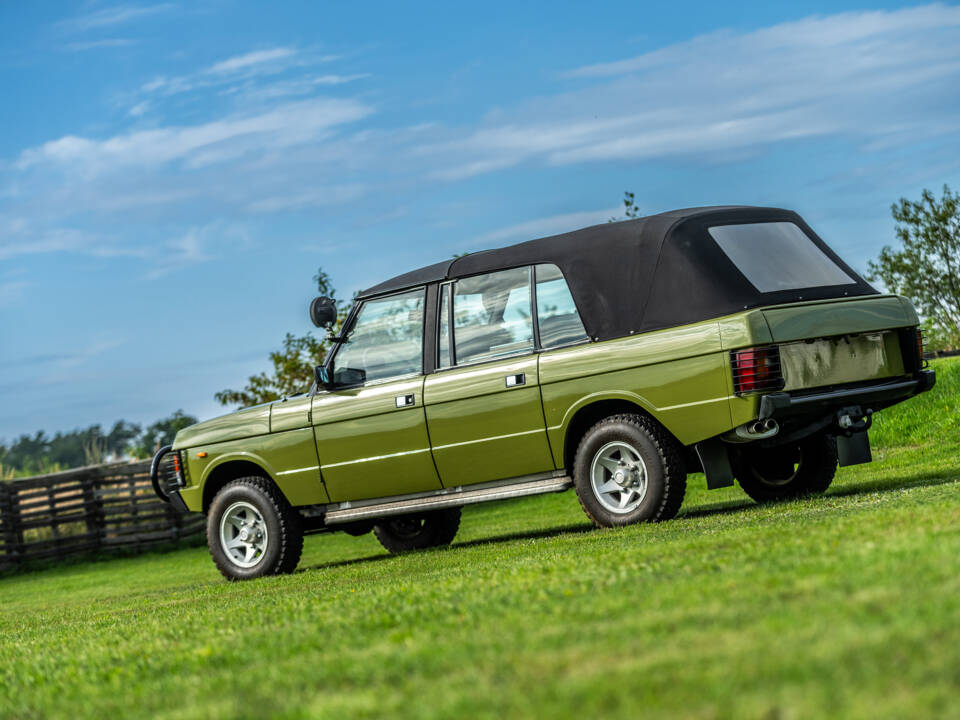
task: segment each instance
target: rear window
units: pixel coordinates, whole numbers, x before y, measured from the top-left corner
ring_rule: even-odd
[[[756,289],[762,293],[796,289],[853,284],[857,283],[824,253],[798,226],[790,222],[771,222],[715,226],[707,230],[720,248]]]

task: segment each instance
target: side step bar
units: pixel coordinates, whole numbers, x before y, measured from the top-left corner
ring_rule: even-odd
[[[400,515],[512,498],[565,491],[574,484],[569,477],[564,476],[475,489],[458,488],[440,492],[443,494],[392,501],[376,504],[325,511],[323,518],[326,525],[334,525],[375,518]]]

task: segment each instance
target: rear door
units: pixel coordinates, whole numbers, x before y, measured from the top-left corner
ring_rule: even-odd
[[[425,378],[424,401],[434,460],[444,487],[450,487],[551,472],[555,469],[547,439],[539,385],[538,362],[534,338],[531,268],[517,268],[458,280],[441,286],[438,319],[438,370]]]
[[[321,472],[331,500],[335,502],[390,496],[437,489],[441,487],[431,455],[423,403],[423,367],[422,363],[425,290],[421,288],[363,302],[348,329],[346,341],[340,344],[332,361],[334,389],[319,393],[313,398],[312,416]]]

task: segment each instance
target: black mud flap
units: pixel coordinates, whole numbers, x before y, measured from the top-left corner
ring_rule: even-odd
[[[843,467],[872,462],[872,457],[869,438],[867,431],[855,433],[850,436],[842,435],[838,435],[836,439],[837,443],[839,466]]]
[[[708,490],[731,486],[735,483],[726,444],[716,438],[696,443],[695,448],[706,476]]]

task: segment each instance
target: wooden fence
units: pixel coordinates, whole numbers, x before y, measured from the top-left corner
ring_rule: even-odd
[[[181,514],[155,496],[149,477],[149,461],[92,466],[46,475],[4,482],[0,480],[0,569],[15,567],[29,561],[121,548],[137,551],[161,543],[199,535],[204,532],[204,517],[198,514]]]

